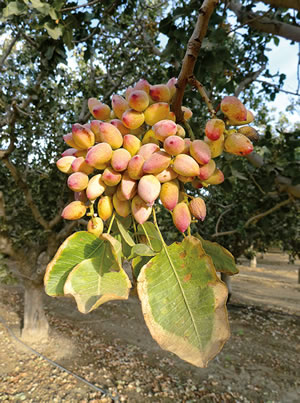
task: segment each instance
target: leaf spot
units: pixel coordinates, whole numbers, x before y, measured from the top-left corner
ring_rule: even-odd
[[[183,259],[185,258],[187,254],[186,255],[186,251],[182,251],[179,255],[180,258]]]
[[[192,276],[192,274],[190,273],[186,275],[185,275],[183,279],[184,283],[185,282],[191,281],[190,280]]]

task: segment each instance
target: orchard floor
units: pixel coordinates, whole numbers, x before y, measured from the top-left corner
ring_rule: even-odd
[[[132,402],[279,402],[300,402],[300,287],[297,283],[297,269],[300,265],[288,265],[284,255],[268,254],[258,264],[256,269],[250,269],[246,261],[240,267],[240,274],[233,279],[233,295],[228,308],[232,335],[220,354],[204,369],[197,368],[182,361],[172,354],[161,350],[151,337],[144,323],[137,297],[131,297],[128,301],[109,302],[88,315],[78,313],[71,299],[53,299],[45,296],[46,311],[51,326],[50,337],[47,343],[30,345],[44,355],[97,386],[108,391],[117,401]],[[93,390],[85,384],[30,352],[10,335],[4,325],[0,321],[0,401],[19,402],[112,402],[111,398]],[[22,290],[17,287],[0,286],[0,314],[18,337],[22,314]]]

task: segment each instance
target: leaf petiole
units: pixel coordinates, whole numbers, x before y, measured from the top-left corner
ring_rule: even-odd
[[[111,234],[110,233],[112,226],[113,223],[115,218],[115,213],[113,213],[109,226],[107,232],[107,234]]]

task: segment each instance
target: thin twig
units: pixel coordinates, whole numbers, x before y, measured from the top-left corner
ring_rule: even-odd
[[[252,180],[261,193],[264,195],[266,194],[262,188],[257,182],[254,177],[250,172],[249,175]]]
[[[216,115],[216,112],[213,107],[211,100],[209,98],[205,88],[194,76],[190,78],[189,79],[189,83],[197,89],[200,94],[202,98],[206,104],[213,119]]]
[[[221,220],[225,214],[229,212],[231,209],[229,208],[225,210],[220,214],[220,217],[219,215],[218,219],[216,223],[215,229],[215,233],[219,233],[219,227]],[[231,204],[230,208],[232,206]]]

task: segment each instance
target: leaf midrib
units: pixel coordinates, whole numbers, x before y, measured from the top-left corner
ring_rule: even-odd
[[[192,320],[193,326],[199,343],[201,344],[201,339],[199,334],[197,328],[192,312],[190,308],[187,300],[182,286],[180,280],[178,276],[174,265],[169,254],[166,246],[164,242],[163,245],[165,251],[171,267],[174,273],[176,279],[178,283],[186,306]]]

